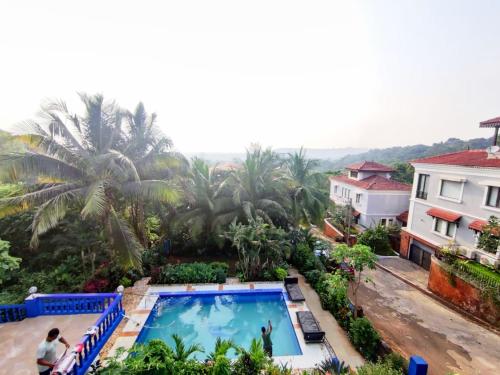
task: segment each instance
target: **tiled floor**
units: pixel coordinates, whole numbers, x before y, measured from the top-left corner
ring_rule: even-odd
[[[87,329],[94,325],[95,321],[99,318],[100,314],[83,314],[79,315],[74,315],[44,316],[26,319],[22,321],[0,324],[0,375],[25,375],[38,374],[36,364],[36,351],[39,343],[43,341],[49,330],[56,327],[60,329],[61,334],[72,346],[77,344]],[[58,355],[64,351],[64,345],[60,344]]]
[[[147,294],[133,312],[127,312],[129,320],[111,349],[108,355],[112,356],[121,347],[128,349],[133,345],[143,326],[158,297],[156,294],[160,292],[212,291],[229,290],[235,290],[283,289],[283,283],[262,282],[246,283],[237,283],[232,280],[229,284],[216,284],[160,285],[151,286],[148,290]],[[329,346],[322,344],[305,344],[302,333],[296,317],[296,311],[303,311],[309,309],[305,303],[294,303],[287,301],[288,310],[303,354],[299,356],[291,356],[273,357],[277,363],[287,364],[296,368],[309,368],[313,367],[324,359],[330,357]]]

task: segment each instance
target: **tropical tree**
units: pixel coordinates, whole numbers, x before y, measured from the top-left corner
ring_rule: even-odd
[[[232,340],[224,340],[218,337],[216,341],[215,347],[213,352],[209,354],[208,359],[212,364],[210,371],[210,375],[230,375],[232,372],[231,360],[227,357],[229,350],[237,348]]]
[[[353,302],[355,308],[354,317],[357,318],[357,293],[361,284],[361,280],[368,283],[372,280],[368,277],[363,278],[365,269],[375,269],[375,263],[377,259],[371,248],[365,245],[357,244],[352,247],[350,247],[344,244],[342,244],[335,247],[331,253],[331,256],[338,262],[347,262],[355,271],[355,275],[351,283],[351,289],[354,301]]]
[[[185,344],[182,337],[176,334],[172,334],[172,338],[174,342],[173,353],[173,359],[177,361],[184,362],[188,360],[191,355],[198,352],[201,353],[204,351],[203,348],[200,344],[195,344],[188,346]]]
[[[10,243],[7,241],[0,240],[0,286],[3,281],[7,276],[7,274],[14,270],[19,268],[19,265],[22,259],[15,257],[9,255]]]
[[[24,181],[28,192],[12,197],[0,199],[0,214],[3,215],[35,208],[36,212],[31,225],[31,246],[36,248],[39,242],[39,237],[58,225],[69,210],[78,209],[83,220],[96,220],[101,223],[104,236],[107,240],[113,253],[118,256],[124,266],[138,266],[143,247],[125,218],[126,207],[124,203],[134,199],[146,199],[159,202],[177,202],[180,195],[177,189],[168,181],[151,179],[142,180],[135,162],[122,152],[126,137],[122,129],[123,111],[113,102],[106,102],[102,95],[89,96],[85,94],[79,94],[86,111],[81,115],[71,114],[64,102],[51,102],[43,106],[39,121],[27,121],[23,124],[26,129],[16,138],[25,142],[29,148],[26,152],[4,155],[1,160],[6,167],[14,166]]]
[[[236,206],[230,196],[219,194],[219,189],[221,182],[217,168],[211,168],[201,159],[195,157],[192,159],[190,171],[185,185],[184,186],[186,201],[186,208],[177,214],[176,221],[180,224],[189,226],[191,235],[198,243],[202,243],[206,248],[219,242],[220,238],[220,228],[229,224],[234,219]]]
[[[247,222],[258,217],[262,218],[269,223],[282,223],[288,219],[284,206],[288,203],[286,197],[286,187],[283,180],[280,168],[282,162],[272,150],[268,149],[264,150],[259,146],[255,146],[246,152],[246,158],[241,168],[233,170],[227,179],[221,185],[219,194],[231,194],[236,208],[233,215],[242,221]]]
[[[307,159],[304,149],[302,147],[299,151],[289,155],[285,162],[287,176],[289,180],[291,192],[292,214],[294,222],[296,226],[302,223],[312,224],[320,222],[326,210],[328,203],[328,194],[326,190],[322,188],[325,178],[323,174],[313,171],[319,164],[317,160],[311,159]]]
[[[261,217],[254,220],[252,218],[248,224],[237,223],[233,222],[226,234],[226,236],[237,250],[239,260],[238,265],[244,279],[247,280],[254,280],[264,276],[266,272],[272,272],[288,258],[290,254],[290,245],[283,230],[275,227],[271,224],[265,223]]]
[[[170,180],[176,177],[183,175],[187,172],[187,161],[182,154],[172,151],[173,144],[170,138],[166,137],[158,128],[156,124],[157,117],[155,113],[149,114],[146,112],[144,104],[141,101],[136,107],[134,112],[126,111],[124,116],[126,126],[122,136],[122,144],[123,152],[134,164],[141,180],[160,179],[166,179]],[[139,240],[143,246],[148,246],[148,239],[145,230],[145,203],[142,197],[139,195],[130,199],[129,206],[129,210],[130,222]]]

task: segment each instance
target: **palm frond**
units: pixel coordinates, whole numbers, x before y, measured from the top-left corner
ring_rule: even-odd
[[[129,182],[122,185],[120,190],[128,197],[140,197],[157,202],[161,202],[173,204],[179,202],[181,198],[181,192],[173,185],[170,182],[162,180],[145,180],[138,182]]]
[[[102,179],[91,184],[87,191],[85,199],[85,204],[81,212],[82,219],[86,219],[90,216],[99,217],[105,214],[106,206],[106,197],[104,181]]]
[[[108,221],[108,236],[112,248],[118,256],[121,264],[126,267],[139,267],[141,264],[141,255],[143,248],[136,236],[134,232],[129,226],[116,212],[113,207],[110,207]]]

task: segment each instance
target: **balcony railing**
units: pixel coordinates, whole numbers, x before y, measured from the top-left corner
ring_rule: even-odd
[[[421,199],[426,200],[427,198],[428,193],[424,191],[417,191],[416,195],[416,199],[417,198]]]
[[[10,305],[0,305],[0,323],[5,323],[10,322],[19,321],[23,320],[26,316],[26,308],[24,304],[14,304]]]

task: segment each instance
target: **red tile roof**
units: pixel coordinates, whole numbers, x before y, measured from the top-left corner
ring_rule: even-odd
[[[355,163],[347,166],[346,169],[358,171],[362,171],[383,172],[392,172],[395,170],[394,169],[388,166],[375,162],[368,161],[364,161],[364,162]]]
[[[500,158],[489,158],[487,152],[483,150],[465,150],[467,151],[462,151],[424,158],[414,160],[410,163],[415,164],[421,163],[424,164],[433,164],[456,165],[472,167],[477,167],[500,168]]]
[[[469,225],[469,229],[471,229],[482,232],[484,226],[488,224],[488,222],[484,220],[475,220],[470,224]]]
[[[426,213],[430,216],[439,218],[449,222],[454,222],[458,221],[461,217],[461,215],[457,213],[452,212],[436,208],[430,208]]]
[[[474,221],[470,223],[468,228],[474,230],[481,232],[483,231],[484,227],[484,226],[488,225],[488,221],[484,220],[474,220]],[[491,229],[491,233],[495,236],[498,236],[499,234],[499,228],[495,228],[495,227]]]
[[[411,185],[406,184],[391,180],[381,176],[373,175],[361,180],[356,180],[343,175],[341,176],[333,176],[329,179],[336,181],[344,183],[358,187],[366,190],[397,191],[411,191]]]
[[[408,220],[409,211],[405,211],[403,212],[397,216],[397,219],[402,222],[407,224]]]
[[[480,128],[485,128],[500,127],[500,117],[495,117],[497,118],[494,118],[480,122]]]

